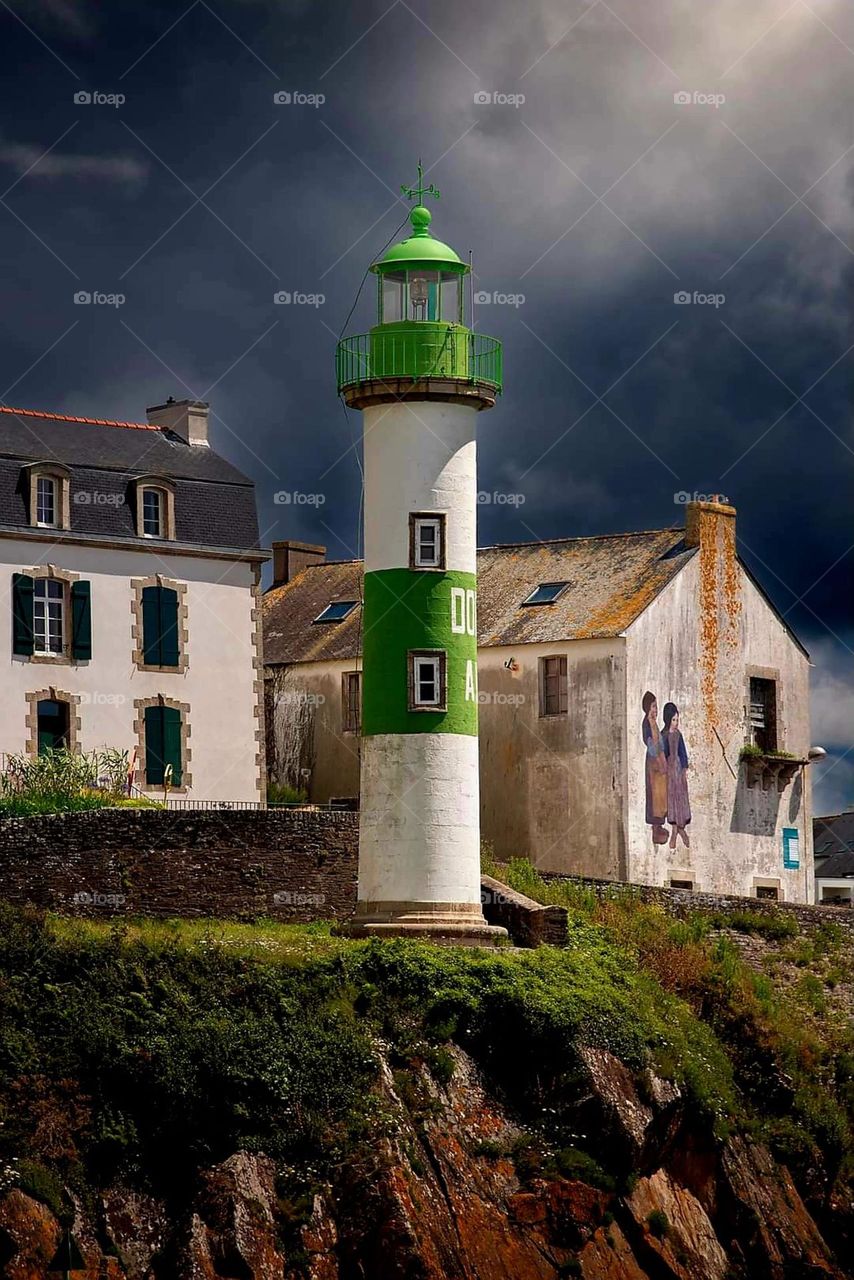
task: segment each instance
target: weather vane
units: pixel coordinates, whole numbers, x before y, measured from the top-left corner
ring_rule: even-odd
[[[428,187],[424,187],[423,181],[424,173],[423,166],[419,158],[418,167],[418,182],[417,186],[413,186],[401,185],[401,191],[407,199],[416,199],[418,206],[423,205],[423,196],[430,195],[436,199],[440,199],[440,192],[432,182]]]

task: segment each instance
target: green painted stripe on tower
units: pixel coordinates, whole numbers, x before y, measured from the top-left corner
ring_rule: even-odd
[[[477,696],[477,644],[475,614],[476,574],[456,571],[439,574],[398,568],[365,573],[363,612],[363,687],[362,732],[366,735],[408,733],[450,733],[476,736],[478,731]],[[447,709],[443,711],[409,711],[408,652],[421,649],[446,651],[447,657]]]

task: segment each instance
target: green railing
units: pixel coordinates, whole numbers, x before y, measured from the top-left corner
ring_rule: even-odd
[[[364,382],[397,379],[449,378],[488,385],[500,393],[502,388],[502,346],[498,340],[455,325],[426,322],[406,322],[375,328],[371,333],[347,337],[338,343],[336,362],[338,391]]]

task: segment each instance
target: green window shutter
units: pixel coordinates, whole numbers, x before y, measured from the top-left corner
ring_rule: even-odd
[[[163,707],[163,716],[164,763],[172,765],[172,785],[179,788],[182,784],[181,718],[181,714],[176,708]]]
[[[13,611],[13,653],[22,656],[32,656],[34,649],[33,603],[34,591],[34,580],[30,575],[15,573],[12,577]]]
[[[162,785],[164,774],[164,748],[163,713],[165,708],[158,706],[146,707],[144,712],[145,722],[145,742],[146,746],[145,769],[146,784],[151,785]]]
[[[172,764],[172,785],[178,787],[182,785],[181,714],[177,709],[163,706],[153,706],[145,709],[145,727],[146,749],[145,771],[147,785],[163,785],[166,765]]]
[[[148,586],[142,589],[143,656],[143,661],[145,665],[161,666],[161,639],[159,593],[160,589],[156,586]]]
[[[143,660],[145,665],[158,666],[179,666],[178,611],[178,593],[173,589],[160,586],[147,586],[142,592],[143,646]]]
[[[79,660],[91,659],[92,653],[91,587],[89,581],[79,581],[72,584],[71,589],[72,634],[71,645],[72,658]]]
[[[177,666],[179,662],[178,615],[178,592],[171,588],[159,587],[159,622],[161,653],[160,664],[164,666]]]

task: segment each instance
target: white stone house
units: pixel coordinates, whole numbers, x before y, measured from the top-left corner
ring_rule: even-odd
[[[815,818],[813,824],[813,837],[816,891],[816,903],[854,908],[854,809],[838,814]]]
[[[685,528],[489,547],[478,552],[478,651],[481,829],[498,857],[527,856],[542,870],[706,891],[812,902],[814,894],[809,774],[809,657],[736,553],[734,509],[713,502],[688,505]],[[274,586],[263,596],[270,776],[307,789],[312,801],[358,803],[361,563],[326,563],[322,546],[274,543]]]
[[[0,407],[0,570],[7,624],[0,629],[0,752],[4,756],[64,745],[74,750],[123,749],[134,763],[133,785],[144,794],[162,795],[164,775],[171,766],[172,796],[193,800],[263,800],[264,789],[263,691],[259,595],[260,566],[267,557],[260,551],[253,483],[208,447],[206,403],[170,401],[149,410],[147,423],[130,423]]]

